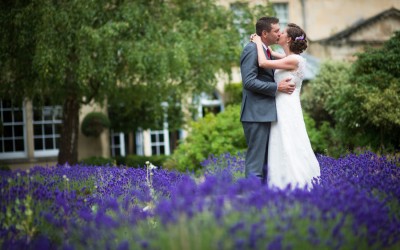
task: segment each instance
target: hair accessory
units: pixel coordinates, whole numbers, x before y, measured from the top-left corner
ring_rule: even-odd
[[[300,40],[304,40],[304,34],[295,38],[295,41]]]

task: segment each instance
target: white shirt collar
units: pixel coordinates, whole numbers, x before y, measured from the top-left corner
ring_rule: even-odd
[[[262,44],[263,48],[266,50],[268,50],[268,48],[263,42]]]

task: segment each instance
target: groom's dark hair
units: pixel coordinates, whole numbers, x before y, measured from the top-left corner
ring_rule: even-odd
[[[279,23],[279,19],[275,17],[269,17],[265,16],[267,17],[262,17],[259,19],[258,20],[256,24],[256,34],[260,36],[261,36],[262,31],[265,30],[268,32],[270,32],[272,28],[271,25]]]

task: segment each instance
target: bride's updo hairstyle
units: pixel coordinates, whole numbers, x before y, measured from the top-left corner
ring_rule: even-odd
[[[297,25],[293,23],[289,23],[287,26],[287,34],[291,39],[291,41],[289,45],[289,48],[293,53],[298,54],[302,53],[307,47],[307,36],[305,32]]]

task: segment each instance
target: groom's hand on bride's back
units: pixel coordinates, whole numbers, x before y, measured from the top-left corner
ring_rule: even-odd
[[[278,83],[278,91],[281,92],[289,94],[292,94],[294,92],[295,88],[295,85],[292,81],[291,83],[291,78],[287,78]]]

